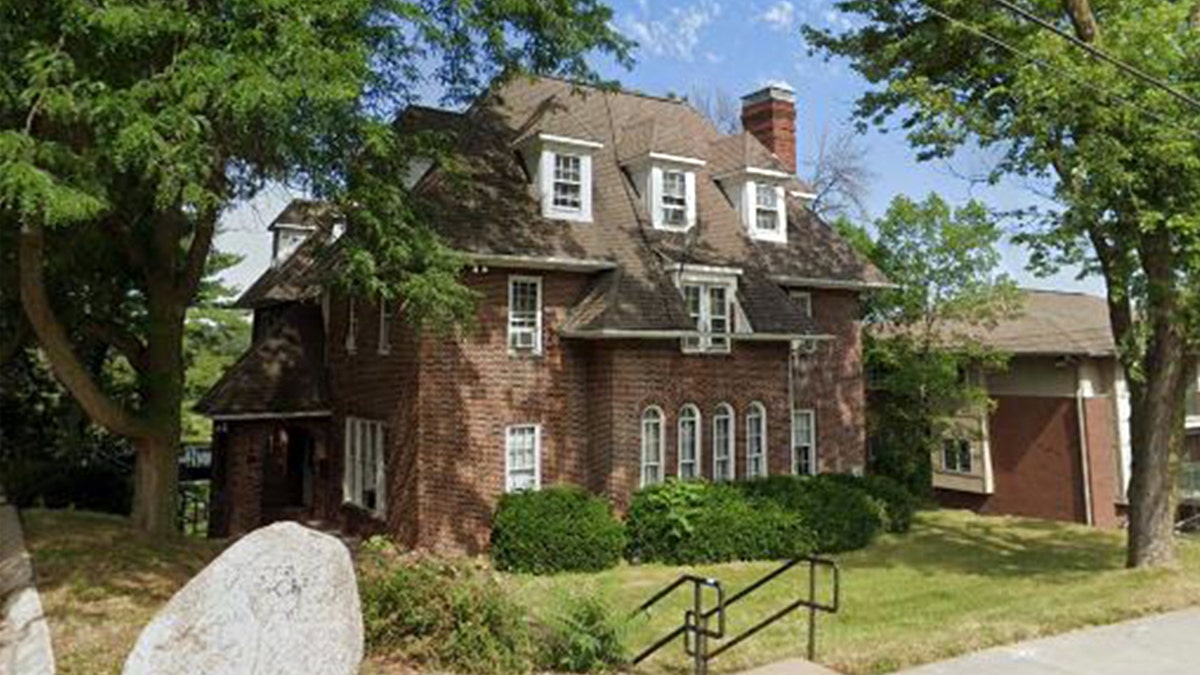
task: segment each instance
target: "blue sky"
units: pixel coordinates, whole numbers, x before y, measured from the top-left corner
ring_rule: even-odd
[[[636,66],[629,72],[602,58],[594,62],[603,75],[619,80],[626,87],[657,94],[719,89],[737,98],[772,82],[785,82],[796,89],[798,152],[801,161],[810,154],[824,129],[836,133],[849,127],[853,101],[867,86],[845,63],[808,56],[798,30],[803,23],[840,28],[851,27],[853,19],[834,10],[829,0],[610,0],[616,28],[639,43]],[[997,209],[1012,209],[1040,202],[1040,198],[1023,184],[1012,182],[993,187],[971,182],[962,176],[979,175],[988,167],[986,154],[974,152],[949,162],[918,163],[901,134],[872,131],[862,138],[874,176],[868,202],[871,217],[880,215],[895,195],[904,194],[920,198],[934,190],[956,204],[974,197]],[[276,187],[251,203],[240,205],[227,215],[217,246],[245,255],[245,261],[226,275],[228,280],[244,289],[269,263],[270,240],[265,227],[290,197],[284,190]],[[1078,282],[1070,270],[1050,278],[1037,278],[1023,270],[1027,253],[1018,246],[1005,244],[1003,265],[1023,285],[1103,294],[1103,282],[1095,276]]]

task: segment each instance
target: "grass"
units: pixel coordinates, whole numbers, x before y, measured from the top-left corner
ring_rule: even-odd
[[[911,534],[885,537],[869,548],[837,557],[842,570],[842,609],[838,615],[819,615],[817,660],[847,673],[880,673],[998,645],[1187,606],[1200,604],[1200,543],[1193,539],[1180,542],[1182,570],[1124,570],[1124,536],[1119,533],[1029,519],[981,517],[965,512],[939,511],[920,514]],[[684,571],[674,566],[623,566],[600,574],[547,577],[512,576],[506,581],[534,613],[551,612],[566,593],[600,592],[614,609],[625,613]],[[713,661],[713,672],[730,672],[804,654],[806,614],[798,612]],[[729,631],[738,632],[806,591],[807,573],[797,569],[728,610]],[[653,616],[635,621],[629,642],[635,651],[680,623],[691,594],[680,590],[673,606],[653,610]],[[721,580],[730,595],[775,567],[769,563],[740,563],[697,567],[695,572]],[[680,647],[672,644],[638,670],[662,674],[686,671],[688,663]]]
[[[837,557],[843,569],[842,613],[820,617],[818,660],[851,673],[873,673],[944,658],[985,647],[1200,603],[1200,540],[1181,541],[1182,570],[1131,571],[1123,569],[1123,535],[1070,525],[1012,518],[984,518],[957,511],[921,513],[912,534],[885,537],[868,549]],[[156,543],[132,531],[126,519],[82,512],[33,510],[22,513],[61,675],[117,673],[142,628],[171,595],[216,555],[224,544],[191,538]],[[504,576],[505,584],[535,613],[552,613],[567,593],[600,592],[617,611],[628,612],[653,591],[678,576],[682,568],[650,565],[621,567],[599,574],[546,577]],[[797,613],[713,662],[714,673],[726,673],[804,653],[804,618]],[[792,599],[803,581],[797,571],[730,610],[730,629],[735,631]],[[650,619],[634,622],[628,639],[634,649],[680,622],[684,599],[681,592],[674,605],[659,608]],[[697,568],[703,574],[721,579],[730,594],[774,567],[768,563],[738,563]],[[655,675],[667,675],[688,669],[680,646],[672,644],[638,671]],[[402,665],[371,660],[363,672],[411,672]]]

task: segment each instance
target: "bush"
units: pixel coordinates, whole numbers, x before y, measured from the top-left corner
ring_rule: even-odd
[[[540,574],[568,571],[597,571],[613,567],[619,563],[625,546],[624,526],[614,517],[609,502],[574,486],[557,486],[538,491],[506,494],[500,500],[494,520],[491,535],[491,557],[496,567],[501,570]]]
[[[550,622],[547,628],[540,659],[540,667],[547,671],[590,673],[616,670],[628,661],[622,638],[623,622],[618,619],[609,606],[591,595],[572,597],[566,603],[564,611]]]
[[[29,462],[15,462],[0,470],[0,481],[9,500],[20,508],[40,507],[51,508],[72,508],[125,515],[130,513],[132,498],[132,481],[128,471],[118,467],[98,464],[82,465],[42,460]]]
[[[846,474],[829,474],[831,478],[862,491],[883,505],[885,513],[884,529],[889,532],[900,533],[909,531],[918,505],[918,499],[898,481],[882,475],[870,475],[859,477]]]
[[[786,511],[802,515],[815,534],[815,549],[821,552],[832,553],[857,549],[868,545],[883,528],[886,510],[881,501],[871,497],[863,490],[832,474],[813,476],[774,476],[739,484],[740,489],[752,500],[774,503]]]
[[[810,553],[815,539],[801,512],[785,510],[775,503],[750,500],[738,489],[730,485],[717,485],[696,481],[687,482],[669,481],[637,491],[633,498],[626,523],[629,539],[627,554],[631,561],[685,564],[790,558]]]
[[[367,647],[374,653],[390,654],[445,670],[480,675],[529,672],[533,665],[533,648],[524,609],[510,600],[498,583],[484,571],[465,564],[418,558],[386,561],[380,551],[387,546],[374,540],[366,547],[365,556],[373,559],[364,562],[360,576],[360,592]]]

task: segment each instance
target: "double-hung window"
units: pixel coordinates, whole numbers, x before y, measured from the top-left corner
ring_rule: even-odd
[[[512,492],[538,489],[540,485],[541,430],[539,424],[510,425],[506,430],[506,492]]]
[[[792,472],[796,475],[811,475],[816,473],[816,451],[815,412],[810,409],[793,411],[792,430]]]
[[[347,317],[345,337],[345,351],[352,354],[356,351],[357,344],[358,322],[356,303],[355,299],[352,297],[347,300]]]
[[[722,284],[712,284],[685,282],[682,287],[685,305],[690,316],[694,322],[700,335],[686,337],[683,341],[684,352],[729,352],[729,341],[731,308],[729,287]]]
[[[516,353],[541,354],[542,350],[542,310],[541,277],[512,276],[509,280],[508,340],[509,352]]]
[[[662,482],[663,434],[663,413],[658,407],[649,407],[643,412],[641,420],[641,469],[640,486],[646,486]]]
[[[947,438],[943,440],[942,457],[942,469],[947,472],[968,474],[972,472],[972,459],[971,444],[968,439],[958,438]]]
[[[381,518],[385,513],[386,472],[385,467],[385,428],[382,422],[350,417],[345,420],[343,478],[343,500],[374,513]]]
[[[746,476],[751,479],[766,476],[768,472],[766,452],[767,432],[766,428],[767,422],[765,409],[761,403],[755,402],[750,405],[746,418]]]
[[[732,480],[734,476],[734,414],[732,408],[727,404],[719,404],[713,417],[712,441],[713,447],[713,480],[718,482]]]
[[[686,404],[680,411],[678,423],[678,477],[683,480],[699,478],[698,460],[701,437],[701,422],[699,410],[693,404]]]
[[[667,169],[662,171],[662,189],[660,207],[662,226],[669,228],[686,228],[688,223],[687,213],[688,209],[687,198],[687,174],[683,171]]]
[[[755,186],[755,227],[759,232],[775,234],[780,230],[780,214],[778,188],[773,184],[758,182]]]
[[[577,212],[582,211],[583,199],[583,159],[580,155],[560,153],[555,153],[552,192],[552,204],[555,210]]]

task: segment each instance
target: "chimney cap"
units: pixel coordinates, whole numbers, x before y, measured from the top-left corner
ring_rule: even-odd
[[[762,88],[742,97],[743,106],[769,100],[776,100],[791,103],[795,103],[796,98],[795,91],[791,86],[784,82],[774,82]]]

